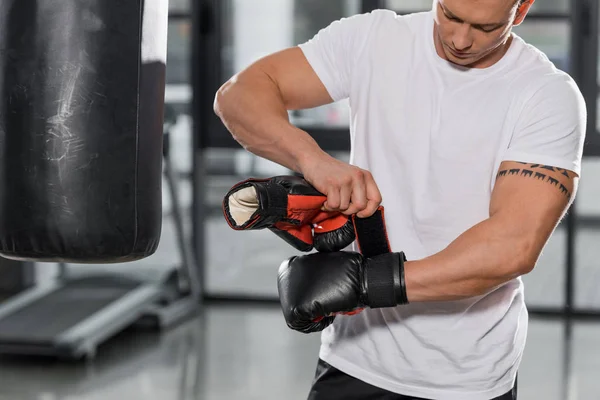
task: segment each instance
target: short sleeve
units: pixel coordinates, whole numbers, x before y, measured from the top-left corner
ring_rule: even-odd
[[[321,30],[309,41],[299,45],[308,61],[328,91],[335,102],[349,97],[351,82],[354,68],[367,41],[368,34],[376,16],[373,12],[356,15],[338,20]]]
[[[535,92],[525,104],[518,119],[516,127],[511,141],[503,159],[507,161],[515,161],[548,165],[569,170],[581,175],[581,163],[587,123],[587,113],[584,99],[577,85],[567,74],[552,78],[552,82],[547,83]]]

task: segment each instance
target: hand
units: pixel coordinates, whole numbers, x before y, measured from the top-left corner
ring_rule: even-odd
[[[326,154],[320,157],[308,159],[301,171],[305,179],[320,192],[328,196],[322,211],[333,212],[340,212],[349,216],[355,214],[360,218],[366,218],[371,216],[376,212],[382,201],[381,193],[370,172],[343,162]]]

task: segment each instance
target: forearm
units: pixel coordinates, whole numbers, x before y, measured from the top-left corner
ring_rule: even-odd
[[[301,167],[308,159],[325,154],[310,135],[290,123],[286,107],[277,86],[267,75],[257,71],[242,73],[225,84],[218,92],[215,101],[215,112],[221,119],[236,141],[242,145],[247,151],[286,167],[297,172],[302,172]]]
[[[453,301],[482,295],[507,282],[531,270],[536,262],[531,258],[533,244],[523,239],[523,235],[511,228],[509,224],[500,218],[490,218],[473,227],[461,235],[446,248],[440,252],[424,259],[405,263],[405,277],[409,302]]]

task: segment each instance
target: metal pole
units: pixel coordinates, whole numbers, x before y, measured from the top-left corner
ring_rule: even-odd
[[[198,277],[199,273],[195,257],[189,246],[186,237],[183,221],[182,209],[178,191],[176,177],[169,152],[165,156],[164,171],[167,184],[172,202],[172,217],[175,228],[177,242],[181,255],[181,260],[182,264],[179,270],[178,278],[179,288],[182,293],[190,292],[195,298],[200,299],[200,290]]]
[[[221,35],[221,8],[224,7],[221,0],[194,0],[192,4],[192,19],[193,35],[191,45],[193,102],[191,109],[193,121],[193,155],[194,167],[192,176],[193,188],[193,204],[192,208],[193,228],[193,248],[199,269],[200,291],[203,297],[205,292],[205,233],[206,209],[205,192],[207,185],[207,176],[204,158],[204,153],[215,117],[213,111],[213,103],[216,92],[214,88],[219,83],[222,66],[219,39]]]
[[[584,155],[598,155],[598,148],[600,148],[600,135],[598,134],[597,117],[598,73],[599,33],[598,21],[599,5],[597,0],[571,0],[572,11],[571,16],[572,37],[571,46],[571,55],[572,63],[571,74],[579,86],[587,103],[588,118],[587,137]]]
[[[564,309],[567,317],[571,317],[574,306],[575,275],[576,237],[576,227],[577,223],[576,208],[576,204],[574,203],[566,217],[566,228],[567,232],[566,239],[566,262],[565,285],[564,289],[565,293],[565,300]]]
[[[377,9],[381,9],[384,8],[385,2],[384,0],[361,0],[361,7],[362,13],[367,13]]]
[[[597,135],[597,128],[596,123],[597,115],[596,111],[598,87],[597,79],[598,47],[598,21],[599,9],[597,0],[571,0],[571,25],[572,29],[571,42],[571,75],[578,85],[587,103],[588,108],[587,135]],[[564,309],[566,316],[570,318],[573,314],[575,308],[576,248],[577,220],[577,207],[575,201],[566,217],[567,241],[565,288],[565,304]]]
[[[0,298],[5,297],[9,297],[34,285],[35,283],[35,263],[19,261],[0,257]]]

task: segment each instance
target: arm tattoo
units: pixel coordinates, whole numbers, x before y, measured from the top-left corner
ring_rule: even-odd
[[[571,177],[567,171],[566,169],[563,169],[549,166],[537,164],[533,164],[532,166],[531,164],[531,168],[540,168],[555,172],[559,172],[566,177],[570,179]]]
[[[517,163],[528,167],[520,169],[514,169],[502,170],[497,174],[497,178],[513,175],[527,177],[546,182],[560,190],[567,198],[571,198],[571,194],[565,186],[556,179],[551,177],[539,170],[543,170],[561,173],[561,174],[569,179],[573,178],[572,174],[568,170],[539,164],[532,164],[521,162]]]

